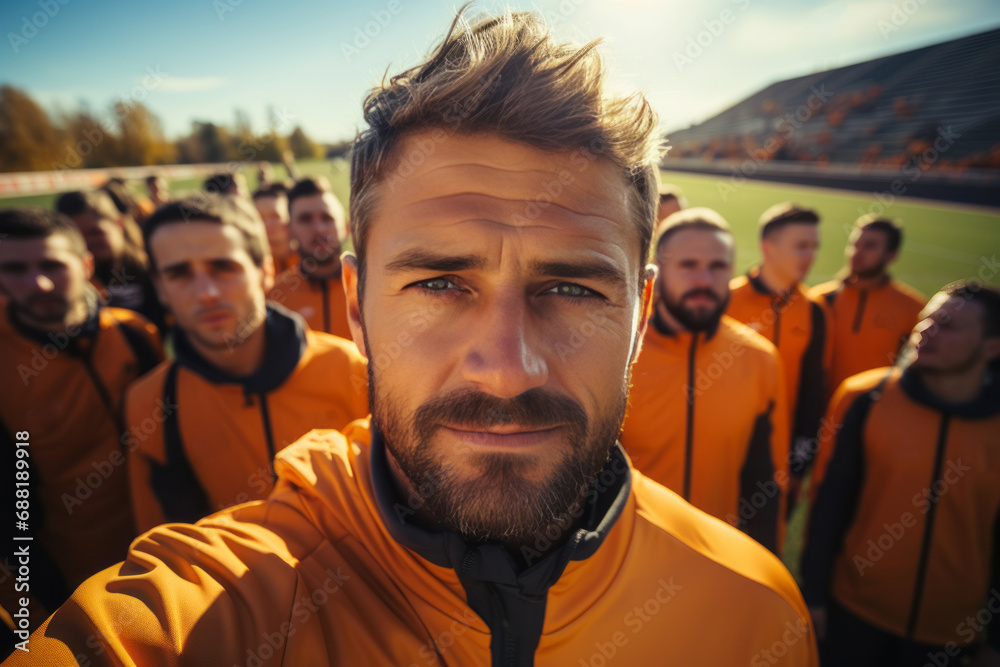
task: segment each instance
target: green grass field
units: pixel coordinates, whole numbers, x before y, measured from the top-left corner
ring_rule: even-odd
[[[691,206],[707,206],[720,212],[730,223],[736,236],[738,249],[736,271],[741,273],[760,260],[756,226],[759,215],[774,203],[790,200],[815,208],[822,216],[820,253],[807,282],[812,285],[828,280],[843,266],[843,252],[851,223],[864,212],[881,212],[874,194],[749,181],[736,185],[723,178],[675,172],[663,172],[663,181],[681,186]],[[956,279],[977,277],[994,284],[1000,284],[1000,211],[919,200],[897,199],[883,213],[903,221],[905,233],[902,251],[893,271],[894,275],[929,296],[942,286]],[[348,199],[348,168],[345,162],[333,163],[317,160],[298,164],[304,174],[325,174],[345,206]],[[807,508],[801,505],[790,519],[784,561],[797,576]],[[51,207],[56,195],[48,195],[0,199],[0,206],[36,206]],[[199,191],[202,179],[171,181],[170,190],[176,196]],[[256,187],[255,170],[247,169],[245,173],[251,189]],[[287,174],[282,165],[274,165],[277,178]],[[133,185],[137,192],[142,192],[141,185]]]

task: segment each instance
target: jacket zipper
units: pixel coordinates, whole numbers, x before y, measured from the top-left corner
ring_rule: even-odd
[[[940,477],[944,459],[950,415],[946,413],[942,415],[938,436],[935,460],[929,488],[931,489],[930,502],[927,515],[918,564],[912,603],[906,631],[906,637],[912,640],[920,610],[930,549],[932,542],[936,511],[939,499],[933,490]]]
[[[82,357],[83,364],[88,375],[94,385],[107,412],[120,436],[125,433],[124,426],[121,415],[117,414],[114,408],[110,393],[102,381],[95,368],[88,352]],[[124,439],[120,437],[119,441],[122,445]]]
[[[772,341],[776,348],[779,347],[781,318],[781,312],[778,307],[778,299],[772,299],[772,309],[775,315],[774,334]]]
[[[266,395],[265,393],[259,391],[258,396],[259,408],[268,451],[268,459],[273,481],[277,482],[277,476],[274,470],[273,464],[273,460],[276,454]],[[252,406],[253,404],[249,391],[245,391],[245,406]]]
[[[322,298],[324,331],[327,333],[331,333],[329,296],[329,286],[327,281],[323,280],[320,284],[322,294]]]
[[[858,303],[856,309],[855,317],[853,322],[852,333],[859,333],[862,322],[866,304],[867,296],[867,291],[861,289],[859,293]]]
[[[689,353],[688,368],[688,384],[687,419],[685,437],[685,449],[684,472],[683,495],[684,499],[690,501],[692,460],[694,417],[695,385],[695,367],[696,349],[698,333],[693,331]]]

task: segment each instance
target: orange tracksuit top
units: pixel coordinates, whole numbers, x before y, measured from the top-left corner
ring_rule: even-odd
[[[821,306],[809,298],[802,285],[796,285],[787,297],[772,293],[760,278],[759,268],[753,268],[745,275],[734,278],[730,284],[731,298],[725,313],[742,322],[772,342],[778,350],[785,375],[785,386],[788,393],[791,445],[799,438],[815,439],[824,409],[826,394],[825,367],[828,363],[829,348],[826,339],[825,315]],[[792,452],[790,469],[793,475],[802,476],[810,461],[809,450]]]
[[[832,349],[828,386],[831,393],[847,378],[870,369],[894,365],[900,347],[908,338],[926,301],[925,297],[911,287],[887,277],[885,282],[874,288],[862,290],[848,280],[834,280],[815,286],[810,292],[810,298],[824,305],[827,313],[827,333]]]
[[[306,276],[301,269],[301,265],[297,265],[279,274],[267,296],[268,299],[300,314],[312,330],[329,333],[352,341],[352,336],[348,325],[346,297],[340,276],[328,279],[316,279]]]
[[[90,665],[398,665],[404,667],[442,664],[469,667],[492,665],[570,666],[608,664],[614,658],[623,665],[679,664],[816,667],[817,660],[809,616],[794,581],[777,558],[747,536],[687,504],[675,494],[631,469],[623,450],[615,446],[565,544],[554,546],[544,534],[520,552],[521,566],[497,544],[465,542],[457,533],[434,531],[407,520],[427,496],[402,496],[390,475],[381,437],[362,420],[339,432],[315,431],[277,456],[278,484],[269,499],[232,508],[193,525],[163,525],[135,541],[125,562],[93,577],[30,638],[30,654],[15,650],[9,665],[60,664],[87,659]]]
[[[982,619],[980,614],[1000,591],[1000,386],[994,380],[976,400],[960,405],[945,404],[930,393],[915,372],[888,368],[869,371],[848,379],[837,392],[831,412],[837,441],[832,453],[822,450],[816,466],[821,481],[811,513],[803,564],[804,592],[810,604],[823,605],[828,595],[861,619],[890,633],[919,643],[968,645],[976,640]],[[1000,623],[990,621],[990,642],[1000,650]]]
[[[724,314],[715,330],[700,333],[674,332],[655,314],[649,325],[638,360],[633,367],[628,411],[620,440],[635,465],[646,476],[675,491],[698,508],[739,527],[774,552],[778,553],[782,502],[788,479],[788,435],[786,399],[778,354],[771,342]]]
[[[202,359],[179,329],[175,337],[176,361],[164,363],[130,388],[126,403],[129,448],[135,450],[130,459],[131,496],[137,524],[141,532],[167,521],[193,521],[227,506],[265,497],[273,486],[272,458],[279,451],[315,427],[338,428],[368,413],[366,364],[353,342],[309,330],[299,315],[269,303],[265,323],[267,339],[265,359],[258,371],[243,379],[232,378]]]
[[[0,435],[7,456],[4,507],[10,508],[1,534],[7,536],[14,523],[14,509],[25,510],[29,532],[15,531],[17,535],[32,535],[30,591],[18,589],[18,594],[29,593],[39,602],[53,610],[86,578],[121,559],[136,534],[130,505],[121,417],[126,385],[161,361],[163,356],[158,334],[152,324],[133,311],[100,306],[95,292],[88,297],[89,315],[82,325],[51,333],[22,325],[9,310],[0,316]],[[2,605],[16,599],[13,576],[4,579]],[[23,544],[10,538],[0,548],[4,556]],[[15,488],[26,503],[26,507],[15,506]],[[22,454],[15,452],[16,442],[30,442]],[[14,487],[15,480],[28,485]]]

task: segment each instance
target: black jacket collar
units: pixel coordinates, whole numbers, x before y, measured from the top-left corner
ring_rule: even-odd
[[[231,376],[210,363],[199,354],[179,327],[174,329],[174,344],[177,363],[196,373],[212,383],[242,385],[246,393],[263,393],[271,391],[283,384],[296,368],[307,347],[306,326],[300,316],[277,304],[268,302],[265,323],[265,358],[259,368],[251,375],[239,378]]]
[[[995,377],[989,377],[981,392],[975,399],[962,403],[947,403],[930,392],[918,374],[907,368],[903,372],[900,378],[900,385],[909,398],[932,409],[965,419],[985,419],[1000,413],[1000,384]]]
[[[17,310],[13,302],[9,302],[7,316],[13,328],[26,338],[42,345],[53,345],[60,351],[64,351],[74,356],[81,356],[88,347],[87,342],[93,340],[100,330],[100,313],[103,307],[95,290],[88,288],[85,295],[87,306],[87,316],[84,322],[77,327],[69,328],[63,331],[53,332],[33,327],[22,322],[17,315]]]

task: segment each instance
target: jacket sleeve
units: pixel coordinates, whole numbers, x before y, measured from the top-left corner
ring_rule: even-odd
[[[245,664],[250,653],[261,667],[281,664],[283,652],[252,653],[246,647],[257,647],[271,634],[286,632],[299,581],[284,541],[262,526],[238,522],[226,516],[231,525],[220,527],[182,525],[159,528],[137,539],[125,561],[92,576],[29,638],[29,652],[15,651],[7,666],[88,664],[94,666],[160,666]]]
[[[847,412],[836,440],[836,445],[826,474],[811,508],[802,565],[804,599],[811,606],[823,606],[826,602],[830,575],[835,558],[841,550],[844,538],[854,518],[864,478],[863,430],[873,401],[872,395],[869,391],[854,400]]]
[[[810,448],[802,445],[816,438],[827,394],[826,382],[825,359],[828,353],[825,316],[822,307],[814,302],[810,302],[812,317],[812,330],[810,342],[802,358],[800,369],[799,392],[792,436],[794,455],[791,464],[791,471],[793,475],[801,477],[811,464]]]

